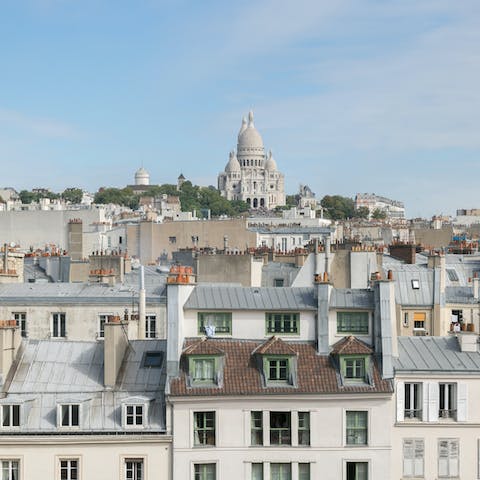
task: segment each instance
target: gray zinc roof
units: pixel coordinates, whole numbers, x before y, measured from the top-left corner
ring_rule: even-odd
[[[476,352],[462,352],[459,347],[457,338],[453,336],[446,337],[398,337],[398,350],[399,356],[394,361],[394,367],[397,372],[405,372],[434,374],[455,373],[461,374],[464,373],[480,374],[480,353]]]
[[[355,309],[374,309],[374,296],[373,291],[365,289],[333,289],[330,302],[330,307],[334,308]]]
[[[472,288],[468,286],[457,286],[449,287],[447,286],[445,290],[446,303],[455,304],[474,304],[479,303],[479,300],[474,298]]]
[[[96,283],[92,284],[88,283],[46,283],[42,284],[30,283],[18,283],[16,284],[0,284],[0,303],[12,305],[16,304],[23,305],[34,304],[38,305],[61,304],[122,304],[132,300],[132,296],[138,296],[138,287],[131,285],[118,285],[110,286]],[[165,285],[155,285],[150,287],[146,286],[147,303],[165,303]]]
[[[28,341],[5,398],[1,399],[0,403],[21,403],[24,409],[20,433],[30,432],[43,433],[62,433],[57,426],[57,405],[63,403],[79,403],[81,407],[82,425],[74,431],[88,431],[88,433],[125,431],[121,424],[122,403],[142,401],[148,404],[148,425],[141,431],[160,432],[165,430],[164,407],[164,392],[166,379],[165,358],[161,368],[145,368],[141,362],[146,351],[161,351],[165,356],[166,340],[131,340],[117,379],[117,386],[113,389],[106,389],[103,384],[104,372],[103,362],[104,354],[104,345],[102,341],[95,342],[47,341]]]
[[[217,285],[200,285],[196,286],[185,304],[185,308],[199,310],[293,310],[297,311],[304,310],[316,310],[317,306],[313,288],[277,287],[251,287],[225,286],[219,284]]]
[[[396,268],[392,268],[395,285],[395,293],[396,303],[405,306],[431,306],[433,303],[433,271],[424,267],[415,265],[403,265]],[[419,289],[414,289],[412,285],[412,280],[417,280],[419,284]]]

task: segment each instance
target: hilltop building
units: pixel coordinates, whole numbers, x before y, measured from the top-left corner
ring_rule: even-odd
[[[355,209],[359,209],[361,207],[366,207],[370,210],[370,215],[376,210],[378,210],[386,213],[387,218],[392,219],[399,219],[405,217],[405,208],[403,202],[392,200],[391,199],[373,194],[365,193],[358,193],[355,198]]]
[[[247,121],[244,117],[238,137],[237,151],[230,152],[229,160],[224,171],[218,175],[218,188],[221,194],[229,200],[243,200],[253,209],[271,209],[285,204],[284,174],[278,171],[277,166],[272,154],[271,149],[266,155],[262,137],[254,126],[253,113],[251,110]]]

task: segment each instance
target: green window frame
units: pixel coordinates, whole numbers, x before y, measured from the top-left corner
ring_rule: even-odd
[[[300,334],[299,313],[276,312],[266,313],[266,333],[269,334],[296,335]]]
[[[211,411],[207,412],[194,412],[194,446],[215,446],[215,412]]]
[[[197,330],[199,335],[205,335],[205,327],[210,325],[215,327],[215,335],[232,335],[232,312],[198,312],[197,321]]]
[[[198,356],[194,357],[189,357],[189,371],[192,383],[193,384],[211,384],[216,382],[217,375],[218,365],[217,357],[211,356]]]
[[[251,411],[251,445],[263,445],[263,411]]]
[[[337,333],[346,333],[362,335],[367,335],[369,332],[369,312],[353,311],[349,312],[337,312]]]
[[[346,411],[346,445],[368,445],[368,411]]]
[[[194,480],[216,480],[216,463],[207,463],[205,464],[194,464]]]
[[[367,377],[366,373],[369,366],[369,359],[367,355],[362,356],[342,356],[340,360],[341,362],[341,373],[343,377],[346,381],[353,382],[365,382]]]
[[[276,356],[272,357],[268,357],[264,358],[264,369],[266,380],[269,382],[273,382],[288,383],[290,379],[291,365],[291,358],[284,356]]]
[[[298,412],[298,445],[310,446],[310,412]]]

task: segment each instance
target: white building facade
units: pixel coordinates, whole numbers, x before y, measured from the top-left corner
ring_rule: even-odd
[[[218,175],[218,188],[221,194],[229,200],[243,200],[253,209],[265,209],[269,210],[285,204],[284,174],[279,172],[271,151],[266,154],[262,138],[254,126],[253,117],[253,112],[249,112],[248,122],[244,117],[238,137],[237,152],[232,151],[224,171]]]

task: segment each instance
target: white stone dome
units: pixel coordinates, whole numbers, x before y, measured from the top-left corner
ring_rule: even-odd
[[[277,165],[273,157],[271,149],[268,154],[268,156],[267,160],[265,164],[265,169],[269,171],[273,171],[277,170]]]
[[[249,148],[258,149],[263,149],[264,147],[262,137],[256,129],[253,122],[253,113],[254,112],[250,111],[248,124],[245,129],[245,122],[242,123],[242,127],[239,134],[238,139],[238,150],[241,150]]]
[[[142,167],[141,167],[136,171],[135,176],[135,185],[149,185],[149,183],[150,177],[148,172]]]
[[[238,161],[236,156],[234,152],[232,152],[234,151],[230,152],[229,160],[225,168],[225,172],[229,173],[230,172],[240,172],[241,170],[240,164]]]

